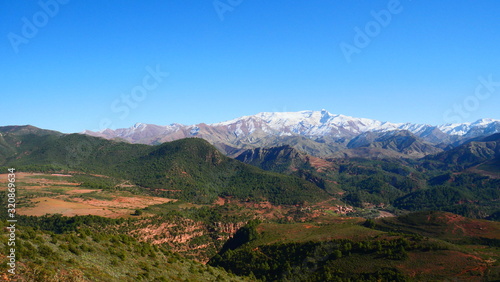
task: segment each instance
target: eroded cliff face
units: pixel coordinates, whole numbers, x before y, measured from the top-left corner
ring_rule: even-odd
[[[177,252],[201,262],[206,263],[209,259],[218,252],[226,241],[232,237],[237,230],[246,224],[246,222],[219,222],[207,223],[184,218],[180,218],[170,221],[158,222],[154,219],[148,218],[135,223],[135,227],[128,233],[142,241],[146,241],[158,245],[168,245],[172,251]]]
[[[216,228],[217,232],[221,233],[219,238],[217,239],[222,240],[226,240],[230,238],[235,232],[246,224],[246,222],[217,222],[213,224],[217,227]]]

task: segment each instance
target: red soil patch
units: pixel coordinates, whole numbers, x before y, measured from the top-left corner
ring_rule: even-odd
[[[327,169],[332,167],[332,163],[320,158],[312,156],[308,156],[308,159],[311,166],[313,167],[319,172],[327,170]]]
[[[73,197],[76,195],[94,192],[101,193],[103,189],[78,189],[79,183],[68,182],[61,179],[48,179],[32,176],[47,176],[47,174],[35,173],[25,173],[21,172],[16,174],[17,182],[21,181],[29,184],[19,188],[25,190],[41,190],[46,194],[52,193],[46,188],[62,188],[62,192],[54,193],[59,195],[52,197],[42,197],[31,199],[31,203],[35,205],[32,207],[22,207],[17,210],[18,214],[40,216],[47,214],[61,214],[66,216],[85,215],[95,215],[107,217],[118,217],[129,216],[134,209],[141,209],[151,205],[166,203],[177,200],[164,198],[147,196],[128,196],[117,197],[112,194],[104,193],[103,196],[108,196],[111,200],[84,199]],[[0,182],[8,182],[7,173],[0,175]],[[56,174],[52,174],[52,176],[71,177],[71,175]]]
[[[79,198],[73,198],[74,201],[70,202],[60,198],[55,199],[51,198],[44,197],[31,200],[35,203],[35,207],[28,207],[17,210],[19,214],[26,215],[41,216],[47,214],[61,214],[66,216],[85,215],[95,215],[114,218],[119,217],[129,216],[133,210],[144,208],[151,205],[169,202],[175,200],[163,198],[151,197],[119,197],[110,201],[93,199],[91,200],[86,200]]]
[[[30,207],[19,209],[18,213],[22,215],[42,216],[46,214],[61,214],[65,216],[86,215],[95,215],[109,217],[118,217],[125,214],[129,214],[131,212],[129,210],[123,211],[115,210],[115,211],[94,206],[82,203],[77,203],[67,202],[63,200],[57,199],[53,199],[44,197],[42,198],[38,198],[32,201],[38,204],[34,207]]]
[[[216,205],[224,205],[226,203],[226,200],[224,198],[220,197],[218,197],[216,201],[213,203]],[[228,202],[230,201],[227,201],[227,203]]]
[[[99,189],[98,190],[94,189],[73,189],[75,190],[70,190],[64,193],[71,195],[80,194],[82,194],[94,192],[100,192],[103,190]]]
[[[23,182],[28,183],[31,185],[21,186],[18,187],[27,190],[34,190],[49,186],[49,185],[54,186],[60,185],[61,186],[79,186],[79,183],[70,182],[62,180],[47,179],[41,178],[33,178],[33,176],[42,176],[48,174],[36,173],[32,173],[20,172],[16,174],[16,182]],[[8,183],[7,174],[0,174],[0,183]],[[67,176],[61,176],[66,177]]]
[[[465,278],[469,281],[480,281],[482,275],[486,269],[486,264],[478,257],[456,251],[439,251],[437,252],[423,252],[409,253],[409,259],[404,263],[398,266],[403,272],[411,277],[420,277],[428,275],[436,276],[449,277],[451,276]],[[479,271],[479,275],[474,276],[468,275],[475,270]],[[437,277],[433,279],[440,280]]]
[[[163,198],[155,197],[148,197],[145,196],[141,197],[118,197],[112,200],[83,199],[81,198],[72,198],[72,200],[78,203],[82,203],[87,204],[91,206],[98,207],[104,207],[115,208],[124,209],[122,208],[129,209],[133,209],[144,208],[151,205],[160,204],[177,200],[172,199]]]
[[[377,218],[391,217],[395,217],[395,215],[391,213],[384,211],[379,211],[379,216]]]
[[[432,215],[428,215],[427,218],[428,222],[435,221],[433,222],[443,223],[447,225],[447,231],[453,234],[464,236],[477,237],[496,238],[496,239],[500,238],[500,230],[499,225],[494,222],[490,222],[483,220],[477,220],[466,218],[465,217],[449,213],[442,213],[436,218],[432,218]]]

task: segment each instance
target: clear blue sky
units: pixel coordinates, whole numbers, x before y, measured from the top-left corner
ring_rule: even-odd
[[[113,128],[128,127],[138,122],[166,125],[174,122],[188,124],[217,122],[265,111],[290,111],[327,109],[331,112],[386,121],[438,124],[446,123],[445,115],[466,123],[481,118],[500,118],[500,2],[495,0],[475,1],[398,1],[326,1],[246,0],[226,11],[229,0],[219,0],[219,14],[211,0],[129,1],[70,1],[41,0],[42,3],[53,3],[45,10],[35,1],[11,1],[0,2],[0,42],[1,125],[26,124],[66,132],[99,129],[103,124]],[[342,42],[355,47],[356,29],[372,28],[368,46],[361,45],[347,60],[341,47]],[[371,23],[375,19],[372,13],[388,9],[396,4],[384,26]],[[170,73],[158,82],[150,77],[147,67]],[[481,87],[478,97],[474,90],[481,84],[478,77],[490,77],[493,81],[489,88]],[[133,92],[136,98],[127,102],[120,100]],[[459,114],[452,106],[466,106]]]

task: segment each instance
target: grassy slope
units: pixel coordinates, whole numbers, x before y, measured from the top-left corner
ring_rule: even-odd
[[[366,279],[377,276],[383,280],[394,279],[396,274],[409,280],[414,279],[418,281],[439,280],[454,278],[476,281],[484,280],[488,281],[500,278],[500,266],[497,261],[500,257],[500,249],[492,245],[500,243],[500,225],[496,222],[469,219],[448,213],[435,212],[428,222],[426,213],[417,213],[402,217],[377,220],[377,228],[382,230],[371,229],[360,225],[361,219],[340,217],[329,221],[323,220],[321,224],[312,222],[291,224],[261,223],[255,228],[259,235],[253,240],[212,260],[211,264],[223,266],[236,273],[248,273],[252,271],[258,276],[267,273],[274,277],[292,277],[291,273],[311,281],[321,281],[327,277],[336,277],[356,279]],[[256,267],[243,270],[239,261],[256,259]],[[334,243],[346,238],[353,246],[348,252],[341,243]],[[366,249],[375,247],[378,241],[383,245],[378,251]],[[288,257],[280,258],[280,252],[291,252]],[[401,241],[406,250],[399,256]],[[364,247],[356,247],[360,242]],[[388,273],[378,273],[385,269]],[[391,248],[392,254],[386,254]],[[335,254],[340,251],[340,255]]]
[[[147,243],[142,243],[131,237],[123,235],[113,235],[82,229],[76,232],[68,232],[61,234],[43,231],[36,231],[30,227],[20,226],[16,232],[17,236],[16,247],[18,281],[245,281],[246,279],[234,276],[222,270],[207,266],[184,258],[161,247],[153,246]],[[6,273],[7,267],[5,254],[0,254],[2,272]],[[6,234],[3,233],[0,245],[2,249],[6,249]],[[1,222],[2,228],[7,223]]]
[[[399,231],[400,232],[415,233],[451,242],[474,242],[481,243],[482,239],[491,240],[491,244],[500,247],[500,222],[489,221],[487,220],[473,219],[446,212],[441,212],[425,211],[423,212],[418,212],[403,216],[392,218],[382,218],[377,220],[378,226],[383,229],[385,228]]]

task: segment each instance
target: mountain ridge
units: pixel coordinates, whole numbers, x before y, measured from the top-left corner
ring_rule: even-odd
[[[309,154],[321,157],[327,157],[332,156],[337,152],[348,149],[348,143],[362,134],[369,133],[383,133],[401,131],[407,131],[420,139],[418,142],[427,144],[423,152],[404,154],[410,157],[420,157],[424,154],[435,153],[450,146],[457,146],[470,139],[493,134],[500,132],[500,120],[490,119],[481,119],[472,123],[436,125],[405,123],[393,123],[364,118],[357,118],[339,114],[332,114],[326,110],[316,111],[282,112],[263,112],[255,115],[245,116],[222,122],[209,124],[201,123],[194,125],[184,125],[176,123],[164,126],[151,124],[137,123],[132,127],[113,130],[108,128],[97,132],[85,130],[83,134],[110,139],[118,138],[132,143],[155,144],[191,137],[198,137],[208,141],[229,156],[236,156],[245,150],[261,147],[274,147],[284,145],[290,145]],[[398,149],[394,151],[401,153]]]
[[[498,124],[500,120],[488,118],[483,118],[473,122],[435,125],[414,123],[409,122],[403,123],[384,122],[373,119],[352,117],[340,114],[332,114],[324,109],[320,111],[276,112],[263,112],[253,115],[240,117],[226,121],[207,124],[203,123],[188,125],[173,123],[169,125],[160,125],[141,123],[139,122],[128,128],[122,128],[114,130],[106,128],[98,132],[87,130],[80,133],[99,133],[103,134],[115,131],[125,132],[129,133],[138,130],[143,131],[148,127],[162,128],[176,130],[184,127],[191,128],[193,136],[197,132],[200,126],[228,126],[240,123],[244,121],[253,122],[263,121],[274,128],[285,127],[289,127],[295,125],[300,125],[292,130],[303,135],[324,135],[324,132],[315,128],[315,130],[298,130],[299,126],[305,127],[307,123],[314,126],[322,126],[318,129],[326,130],[325,125],[346,127],[350,125],[354,122],[359,122],[358,128],[359,132],[393,130],[407,130],[413,133],[419,133],[432,128],[438,129],[444,133],[451,135],[466,135],[472,128],[488,128]],[[255,123],[254,126],[249,126],[249,130],[253,132],[255,128]],[[236,128],[241,130],[241,125]],[[288,134],[287,130],[284,134]]]

